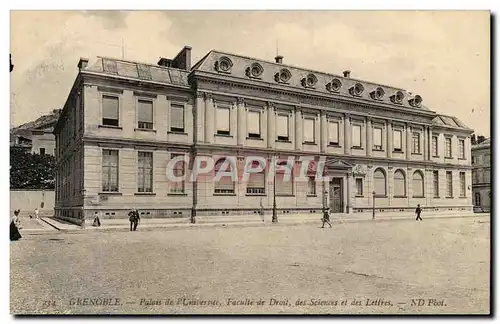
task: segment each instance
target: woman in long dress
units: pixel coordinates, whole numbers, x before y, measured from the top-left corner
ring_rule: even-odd
[[[17,226],[18,220],[19,210],[15,210],[17,211],[14,211],[14,215],[11,219],[10,226],[10,240],[13,241],[18,240],[22,237],[19,231]]]

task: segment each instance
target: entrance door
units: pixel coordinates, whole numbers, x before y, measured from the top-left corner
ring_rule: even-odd
[[[334,213],[343,213],[343,200],[342,198],[343,194],[342,190],[343,188],[342,183],[343,185],[343,179],[341,178],[333,178],[330,184],[331,202],[331,212]]]

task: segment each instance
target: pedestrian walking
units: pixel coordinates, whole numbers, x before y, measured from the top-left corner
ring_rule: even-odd
[[[34,215],[35,213],[35,217],[38,221],[39,219],[39,212],[38,208],[35,208]]]
[[[422,220],[421,216],[420,218],[421,212],[420,204],[418,204],[416,209],[415,212],[417,216],[416,219],[416,221],[420,220],[421,222]]]
[[[22,237],[17,226],[18,222],[19,222],[18,217],[20,210],[16,210],[14,211],[14,215],[11,219],[10,224],[10,239],[11,241],[15,241],[21,239]]]
[[[136,231],[137,229],[137,227],[140,221],[140,216],[138,211],[136,208],[135,212],[135,216],[134,229],[132,230]]]
[[[329,209],[330,208],[324,208],[323,211],[323,216],[322,221],[323,223],[322,228],[324,228],[325,224],[327,222],[331,229],[332,226],[330,222]]]
[[[97,211],[96,210],[94,219],[93,224],[92,226],[96,227],[100,227],[101,225],[100,219]]]
[[[137,209],[135,210],[131,210],[128,215],[129,215],[130,227],[130,231],[136,231],[137,229],[138,224],[140,220],[140,218],[138,210]]]

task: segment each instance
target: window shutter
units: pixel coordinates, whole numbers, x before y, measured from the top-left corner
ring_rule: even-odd
[[[151,101],[147,101],[139,100],[138,105],[138,121],[141,122],[153,123],[153,104]]]
[[[277,115],[276,126],[276,132],[277,136],[289,137],[288,136],[288,127],[289,129],[288,120],[288,116],[286,115]]]
[[[118,111],[119,105],[119,99],[116,97],[107,96],[103,96],[103,100],[102,105],[103,103],[103,109],[102,113],[103,119],[118,119],[118,115],[119,115]]]
[[[304,142],[309,142],[314,143],[314,134],[315,130],[314,123],[314,119],[309,118],[305,118],[303,121],[303,126]]]
[[[217,131],[221,131],[228,132],[230,131],[230,109],[227,107],[218,107],[216,110],[216,117]]]
[[[352,146],[359,147],[361,146],[361,126],[359,125],[352,125]]]
[[[248,115],[248,122],[247,120],[248,129],[248,133],[251,134],[259,134],[260,136],[260,112],[254,111],[249,111],[247,117]]]
[[[184,129],[184,107],[179,105],[172,105],[171,108],[171,127],[174,127],[178,129]]]
[[[374,135],[373,142],[374,140],[373,145],[378,146],[382,146],[382,129],[378,128],[374,128],[373,131],[373,137]]]
[[[329,138],[329,142],[332,143],[338,144],[339,143],[338,134],[339,136],[338,127],[339,126],[338,122],[329,122],[329,132],[328,136]]]

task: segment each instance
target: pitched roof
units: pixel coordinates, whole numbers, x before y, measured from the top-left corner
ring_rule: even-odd
[[[430,111],[424,104],[417,107],[411,105],[410,102],[416,95],[403,89],[362,80],[342,76],[335,74],[317,71],[264,60],[215,50],[212,50],[192,67],[191,71],[200,71],[209,73],[225,75],[229,77],[246,80],[252,80],[256,82],[261,82],[267,85],[272,84],[277,84],[294,88],[306,89],[317,92],[328,94],[334,93],[341,96],[353,97],[352,88],[357,84],[361,84],[363,90],[361,94],[355,97],[369,101],[390,104],[401,107]],[[228,59],[230,67],[228,72],[219,71],[216,66],[221,59]],[[257,77],[252,77],[250,73],[250,67],[256,64],[260,65],[261,69],[261,74]],[[405,96],[401,103],[395,103],[391,100],[391,96],[395,95],[399,91]],[[289,72],[289,80],[282,82],[279,81],[279,72],[285,69]],[[382,98],[373,99],[376,89],[383,89],[383,94]],[[332,80],[339,80],[341,85],[338,90],[332,87]],[[312,76],[314,84],[307,84],[308,76]]]
[[[450,128],[461,129],[471,131],[473,131],[457,118],[453,116],[451,116],[439,114],[433,119],[432,123],[437,126],[445,127]]]

